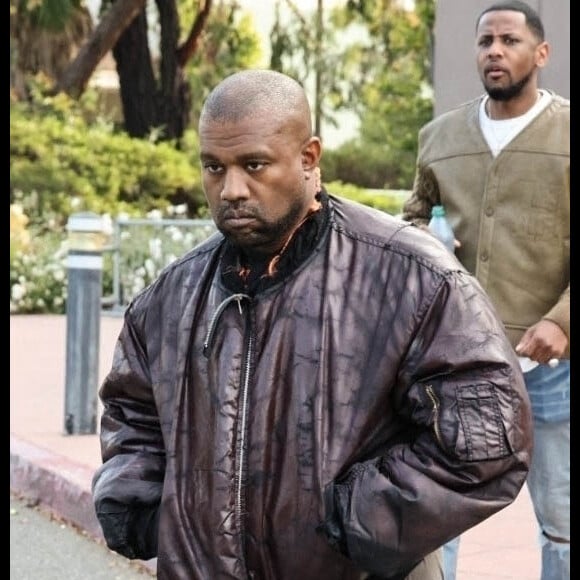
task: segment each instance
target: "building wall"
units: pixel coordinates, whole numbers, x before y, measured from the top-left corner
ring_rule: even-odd
[[[442,113],[466,101],[476,97],[484,91],[476,69],[475,56],[475,22],[481,11],[491,4],[494,0],[437,0],[434,52],[434,79],[435,115]],[[570,0],[525,0],[537,10],[543,21],[547,40],[551,46],[550,60],[545,68],[541,71],[539,81],[540,87],[549,88],[570,99]]]

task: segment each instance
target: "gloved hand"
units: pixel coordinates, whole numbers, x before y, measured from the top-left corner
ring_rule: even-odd
[[[159,504],[150,505],[142,504],[125,505],[110,499],[105,499],[96,505],[96,514],[99,520],[107,546],[112,550],[129,559],[138,559],[147,560],[157,556],[159,517]]]

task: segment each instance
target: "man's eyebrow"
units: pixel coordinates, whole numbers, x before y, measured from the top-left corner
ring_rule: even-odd
[[[250,151],[236,156],[235,159],[238,161],[250,161],[258,159],[270,159],[271,156],[265,151]],[[219,157],[214,154],[210,152],[201,151],[199,154],[199,158],[203,160],[219,160]]]
[[[520,34],[516,31],[508,31],[498,34],[494,35],[493,33],[489,32],[484,33],[480,33],[477,38],[497,37],[518,36]]]

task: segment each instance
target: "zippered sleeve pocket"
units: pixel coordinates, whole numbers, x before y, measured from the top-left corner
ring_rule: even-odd
[[[416,402],[421,401],[421,405],[413,405],[412,417],[413,421],[430,427],[439,447],[448,454],[464,461],[477,461],[502,458],[509,455],[513,452],[509,442],[506,426],[501,412],[499,396],[493,384],[489,382],[481,382],[474,384],[462,384],[453,386],[446,383],[445,377],[436,377],[427,381],[416,383],[410,398]]]

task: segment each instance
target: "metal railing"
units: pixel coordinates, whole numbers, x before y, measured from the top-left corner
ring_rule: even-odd
[[[209,219],[154,219],[124,218],[113,221],[112,243],[104,248],[104,257],[111,262],[105,266],[105,271],[112,275],[112,294],[102,297],[101,304],[103,311],[112,314],[122,314],[132,298],[143,288],[153,281],[165,267],[211,235],[216,230],[214,222]]]

